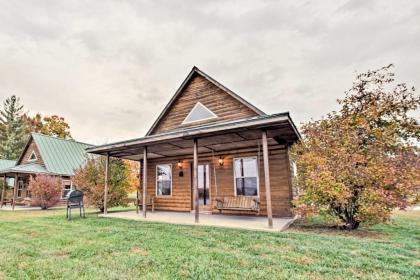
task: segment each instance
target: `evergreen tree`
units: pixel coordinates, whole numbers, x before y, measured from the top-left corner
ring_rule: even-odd
[[[23,118],[23,105],[20,104],[20,99],[13,95],[3,102],[3,108],[0,112],[0,158],[13,160],[17,160],[20,155],[25,144],[26,139],[27,135],[25,122]]]

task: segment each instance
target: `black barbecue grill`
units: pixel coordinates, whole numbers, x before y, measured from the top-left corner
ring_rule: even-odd
[[[81,218],[85,218],[85,212],[83,200],[84,195],[83,192],[77,190],[73,190],[68,193],[68,194],[66,198],[67,200],[67,211],[66,216],[68,220],[71,220],[71,210],[74,209],[79,209],[80,215]]]

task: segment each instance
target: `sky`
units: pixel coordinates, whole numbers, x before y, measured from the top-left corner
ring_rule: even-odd
[[[60,115],[70,124],[73,137],[77,140],[94,144],[103,144],[121,140],[142,137],[147,131],[194,65],[267,113],[289,112],[296,124],[319,118],[337,108],[336,98],[342,98],[358,73],[393,63],[397,81],[419,88],[420,84],[420,1],[367,1],[363,0],[347,1],[232,1],[228,0],[204,1],[191,0],[115,1],[106,0],[74,1],[20,1],[0,0],[0,101],[13,94],[19,96],[29,114]]]

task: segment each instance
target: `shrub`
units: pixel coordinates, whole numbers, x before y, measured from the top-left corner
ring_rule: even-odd
[[[60,200],[62,188],[62,182],[61,178],[55,176],[51,176],[42,174],[39,174],[34,177],[31,177],[29,184],[28,189],[31,193],[32,196],[31,205],[38,206],[45,210],[57,204]]]
[[[94,159],[89,159],[84,166],[76,171],[74,179],[74,182],[77,187],[77,189],[84,192],[86,199],[88,205],[95,206],[102,212],[104,211],[104,200],[105,178],[105,157],[99,157]],[[131,173],[132,169],[127,163],[120,159],[112,158],[110,160],[110,174],[108,190],[108,196],[107,207],[123,206],[127,206],[128,196],[128,192],[132,188],[130,180],[133,177]]]
[[[420,160],[419,153],[420,133],[418,121],[409,114],[420,107],[420,97],[411,89],[407,88],[405,84],[392,85],[394,75],[389,66],[359,75],[344,99],[340,100],[341,109],[318,121],[313,121],[303,125],[302,130],[304,136],[303,140],[292,148],[292,156],[296,161],[298,172],[295,182],[302,192],[294,201],[298,214],[309,216],[317,213],[330,215],[341,221],[343,228],[354,229],[362,223],[370,224],[388,221],[394,208],[404,209],[416,201],[420,185]]]

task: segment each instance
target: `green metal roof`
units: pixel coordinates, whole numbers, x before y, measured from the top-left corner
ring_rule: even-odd
[[[9,168],[15,166],[16,162],[17,161],[11,160],[0,159],[0,170]]]
[[[62,139],[37,133],[32,133],[32,137],[38,148],[47,171],[51,173],[63,175],[74,175],[74,171],[80,167],[86,160],[87,156],[86,149],[93,146],[92,145],[71,140]]]
[[[30,164],[26,164],[14,166],[3,170],[1,170],[1,172],[8,173],[28,173],[33,174],[46,173],[50,173],[46,168],[39,164],[35,163],[28,163]]]

